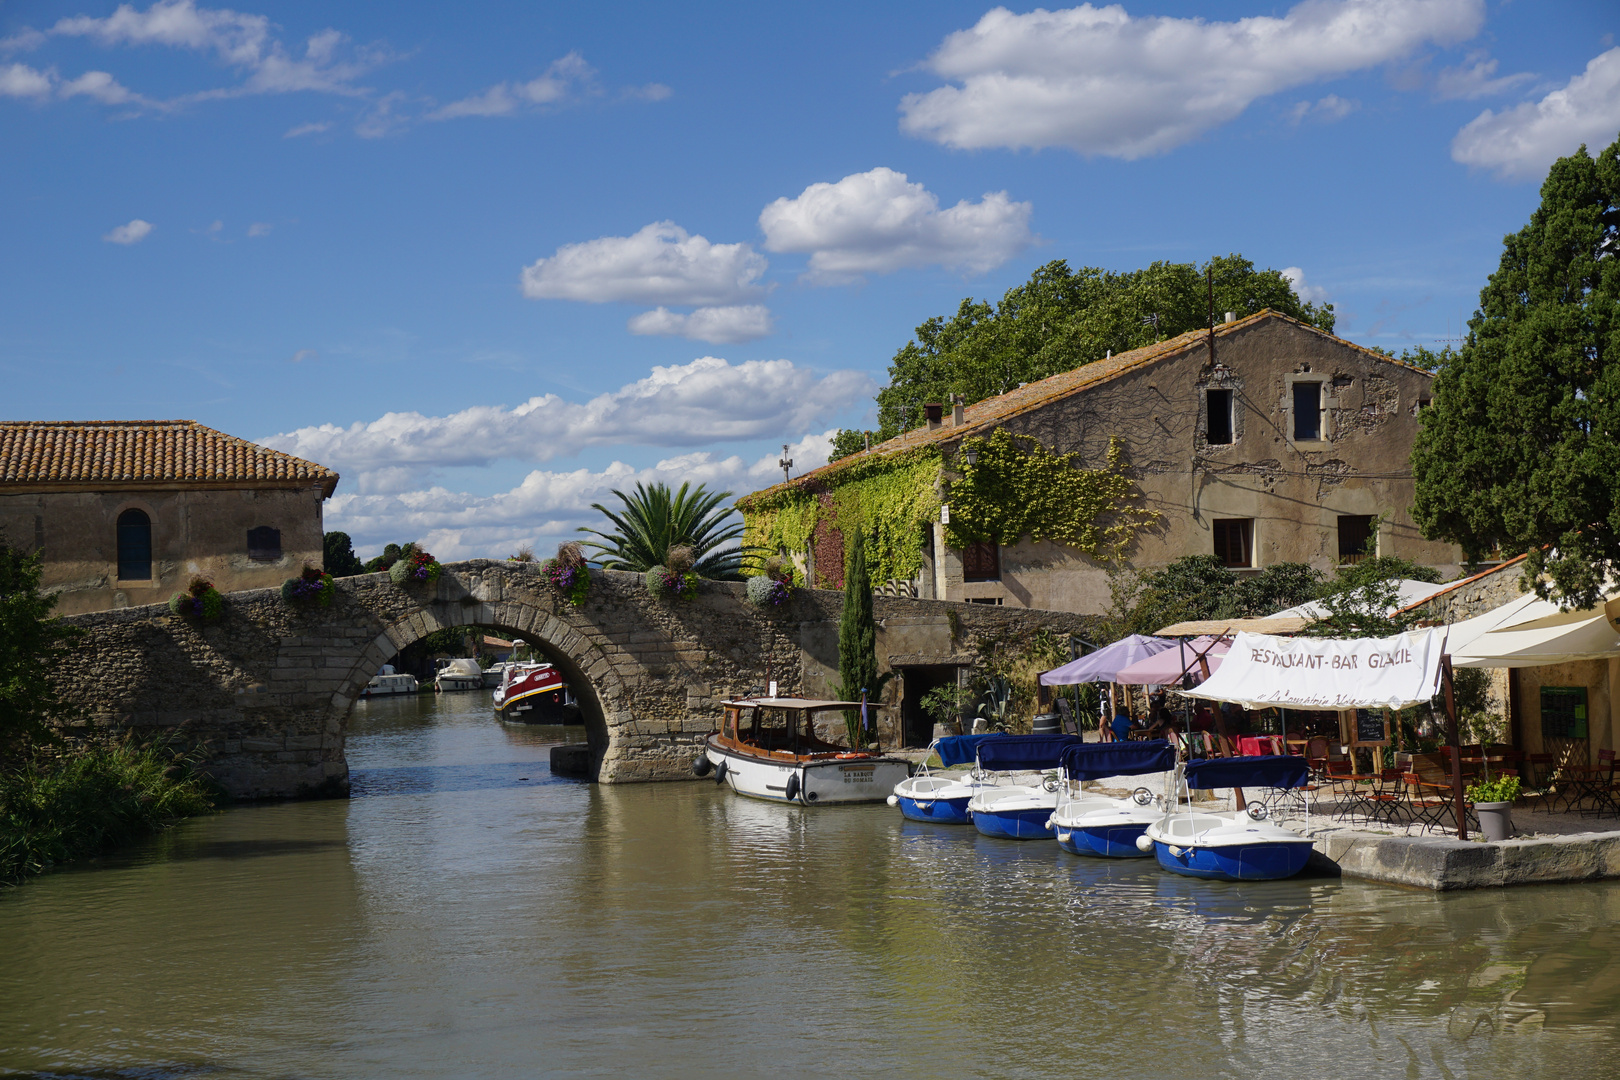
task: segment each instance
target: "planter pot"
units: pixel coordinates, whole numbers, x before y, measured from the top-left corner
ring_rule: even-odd
[[[1032,730],[1034,734],[1057,734],[1061,732],[1061,716],[1056,713],[1047,713],[1038,715],[1033,718]]]
[[[1511,819],[1512,802],[1477,802],[1474,806],[1480,825],[1480,829],[1487,841],[1496,842],[1509,839],[1514,831]]]

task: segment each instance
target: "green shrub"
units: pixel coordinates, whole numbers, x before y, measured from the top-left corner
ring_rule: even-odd
[[[162,830],[182,818],[206,813],[220,798],[211,780],[197,771],[191,758],[159,746],[138,747],[124,746],[14,765],[0,773],[0,881],[14,880],[56,865],[102,854]]]

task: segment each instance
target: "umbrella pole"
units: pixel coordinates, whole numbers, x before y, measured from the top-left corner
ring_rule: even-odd
[[[1451,753],[1453,799],[1458,839],[1466,841],[1468,837],[1460,755],[1461,750],[1453,685],[1453,670],[1450,654],[1443,654],[1441,660],[1445,712],[1447,723],[1447,738]]]

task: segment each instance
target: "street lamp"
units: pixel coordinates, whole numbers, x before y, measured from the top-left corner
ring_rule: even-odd
[[[976,465],[979,455],[976,447],[970,445],[963,448],[962,453],[963,460],[968,466],[972,466]]]

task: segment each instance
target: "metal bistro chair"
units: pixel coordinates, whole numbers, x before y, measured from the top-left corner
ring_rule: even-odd
[[[1440,830],[1446,830],[1448,816],[1454,819],[1453,806],[1449,791],[1444,791],[1440,785],[1430,783],[1413,773],[1403,773],[1401,778],[1406,790],[1406,796],[1402,803],[1412,823],[1420,824],[1426,834],[1431,827]]]
[[[1584,767],[1570,770],[1572,782],[1571,805],[1577,806],[1583,816],[1589,813],[1600,815],[1606,812],[1620,814],[1620,803],[1616,799],[1616,752],[1608,749],[1598,749],[1599,763],[1597,767]],[[1588,800],[1592,800],[1592,807],[1580,806]]]
[[[1353,773],[1351,759],[1328,760],[1325,765],[1326,776],[1331,792],[1337,803],[1336,820],[1342,821],[1357,813],[1370,814],[1372,807],[1369,788],[1366,783],[1373,778]]]
[[[1558,793],[1553,784],[1556,760],[1553,754],[1525,754],[1521,776],[1524,786],[1521,791],[1520,799],[1526,810],[1534,809],[1538,802],[1551,814]]]

